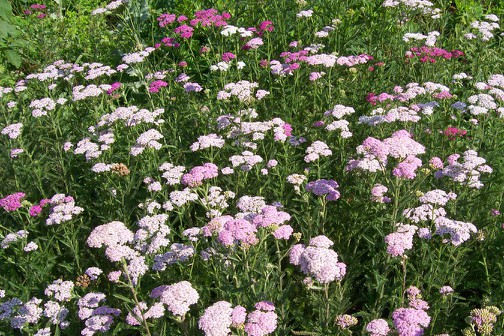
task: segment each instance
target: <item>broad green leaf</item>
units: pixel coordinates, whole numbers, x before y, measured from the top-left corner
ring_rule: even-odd
[[[9,21],[12,16],[12,7],[9,1],[5,0],[0,0],[0,18],[2,18]]]
[[[17,51],[9,49],[4,51],[5,56],[8,62],[10,63],[17,68],[19,68],[21,64],[22,60],[20,55]]]

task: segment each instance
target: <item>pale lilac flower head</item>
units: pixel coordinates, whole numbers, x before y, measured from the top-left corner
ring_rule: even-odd
[[[17,124],[12,124],[7,126],[2,129],[1,134],[9,136],[9,138],[14,139],[15,139],[21,134],[21,130],[23,126],[23,124],[21,123],[15,123]]]
[[[189,310],[191,305],[196,304],[199,298],[198,292],[192,287],[191,283],[186,281],[182,281],[172,285],[166,286],[160,286],[155,288],[151,293],[151,297],[155,298],[159,298],[160,302],[166,305],[169,311],[178,316],[184,316]]]
[[[387,244],[387,253],[394,257],[404,255],[405,251],[411,249],[413,246],[413,239],[414,235],[418,228],[413,225],[407,225],[400,223],[398,225],[397,231],[386,236],[385,241]]]
[[[390,328],[386,320],[382,319],[376,319],[369,322],[366,327],[366,331],[372,336],[386,336],[390,333]]]
[[[58,301],[62,302],[71,300],[72,292],[74,285],[72,281],[64,281],[59,279],[52,282],[53,283],[46,288],[44,293],[49,297],[54,297]]]
[[[219,301],[208,307],[200,318],[198,322],[199,329],[203,331],[206,336],[228,336],[231,332],[230,327],[233,321],[232,318],[233,310],[232,306],[229,302],[223,301]]]
[[[339,281],[343,278],[346,273],[346,266],[344,263],[338,262],[338,256],[336,252],[327,248],[309,246],[303,249],[299,248],[294,250],[295,245],[291,251],[290,259],[295,262],[297,261],[301,267],[301,271],[305,274],[315,277],[319,283],[328,283],[336,280]],[[302,252],[297,260],[295,254],[300,252]]]
[[[428,327],[430,323],[430,318],[424,310],[419,310],[412,308],[399,308],[393,312],[392,317],[394,325],[397,331],[399,336],[419,336],[423,335],[424,329]]]
[[[266,311],[256,310],[248,314],[247,319],[244,329],[248,336],[263,336],[268,335],[274,332],[277,326],[277,314],[272,311]]]
[[[340,193],[337,189],[339,186],[336,181],[332,180],[320,179],[322,180],[311,181],[305,185],[306,190],[318,196],[326,195],[326,199],[329,201],[334,201],[340,198]]]
[[[429,164],[432,168],[437,169],[443,169],[444,167],[444,165],[442,161],[439,157],[433,157],[429,160]]]
[[[332,241],[327,237],[323,235],[320,235],[310,239],[309,244],[311,246],[322,248],[329,248],[333,245],[334,245],[333,241]]]
[[[293,232],[293,228],[289,225],[281,225],[273,232],[273,236],[277,239],[281,239],[288,240],[291,236]]]
[[[247,314],[245,308],[241,306],[236,306],[233,310],[231,316],[232,322],[232,326],[234,327],[238,327],[242,326],[245,322]]]
[[[86,268],[85,274],[89,276],[91,281],[97,280],[98,276],[104,272],[100,269],[96,267],[91,267],[87,269]]]
[[[115,221],[96,227],[91,233],[87,240],[87,246],[92,247],[98,248],[104,246],[108,247],[118,245],[123,245],[132,242],[134,238],[134,234],[126,227],[124,223]]]

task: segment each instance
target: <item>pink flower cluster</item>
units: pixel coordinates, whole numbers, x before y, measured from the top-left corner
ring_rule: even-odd
[[[319,283],[328,283],[334,281],[341,281],[346,273],[346,266],[343,262],[338,262],[338,256],[336,252],[329,248],[334,244],[331,240],[325,236],[318,236],[311,239],[308,246],[301,244],[297,244],[292,247],[290,251],[289,258],[290,263],[296,266],[300,266],[303,273],[309,276],[313,276]]]
[[[159,298],[159,301],[164,304],[171,313],[177,316],[183,317],[189,310],[191,305],[196,304],[199,299],[199,294],[192,286],[190,282],[186,281],[182,281],[171,285],[165,285],[159,286],[153,289],[150,295],[153,298]]]
[[[390,333],[390,328],[386,320],[382,319],[376,319],[369,322],[366,327],[366,331],[371,335],[369,336],[386,336]]]
[[[44,206],[44,205],[49,203],[51,206],[50,212],[48,217],[46,220],[46,225],[58,225],[64,222],[70,221],[74,215],[80,214],[84,209],[75,205],[74,197],[70,196],[66,196],[63,194],[55,194],[49,201],[44,199],[40,201],[40,206]],[[30,209],[31,214],[32,209]],[[36,208],[35,212],[38,210]]]
[[[457,127],[449,127],[442,133],[450,140],[454,140],[458,137],[462,137],[466,135],[467,133],[467,131],[462,129],[458,129]]]
[[[461,156],[458,154],[452,154],[447,159],[448,165],[435,173],[436,178],[448,177],[459,183],[466,185],[471,188],[479,189],[483,187],[483,183],[479,180],[481,173],[492,173],[492,168],[484,163],[487,161],[482,157],[478,157],[478,153],[473,150],[468,150],[463,153],[463,162],[458,162]]]
[[[182,175],[181,181],[183,185],[193,188],[202,185],[204,180],[214,178],[218,176],[218,168],[215,164],[211,163],[206,163],[201,166],[197,166],[192,168],[188,173]]]
[[[234,307],[227,301],[219,301],[208,307],[200,318],[198,324],[199,328],[203,331],[206,336],[228,336],[231,332],[231,327],[236,328],[243,328],[248,336],[265,336],[275,332],[277,325],[277,315],[274,311],[275,307],[270,301],[262,301],[255,304],[255,310],[248,314],[245,308],[239,305]]]
[[[33,4],[31,5],[30,5],[29,9],[24,10],[23,13],[26,15],[37,14],[36,18],[41,19],[43,19],[47,14],[43,12],[47,9],[46,5],[40,4]]]
[[[247,246],[257,244],[259,240],[256,234],[260,228],[274,228],[272,235],[277,239],[281,239],[288,240],[294,231],[290,225],[284,224],[292,217],[287,213],[279,210],[274,206],[259,204],[259,211],[255,213],[243,213],[235,218],[229,215],[221,216],[214,218],[202,228],[203,235],[209,237],[216,233],[220,243],[228,247],[239,244]],[[250,199],[251,203],[254,200]],[[240,218],[244,215],[244,218]]]
[[[398,223],[396,231],[390,234],[385,237],[385,242],[387,245],[387,253],[394,257],[399,256],[403,256],[405,252],[413,247],[413,239],[414,235],[418,229],[417,226],[400,223]]]
[[[21,128],[22,130],[23,124],[21,123],[14,123],[16,124],[11,124],[7,126],[2,129],[1,134],[6,135],[10,138],[12,139],[16,139],[21,133]]]
[[[118,309],[105,306],[100,306],[100,302],[105,301],[106,297],[103,293],[99,293],[90,292],[78,300],[77,304],[79,308],[78,315],[81,320],[85,320],[85,328],[81,331],[81,335],[86,336],[91,336],[98,332],[103,333],[109,330],[114,322],[114,317],[118,317],[122,312]]]
[[[120,82],[114,82],[113,84],[112,82],[110,89],[108,89],[106,93],[108,94],[106,95],[112,95],[113,92],[119,89],[122,85]]]
[[[308,154],[304,157],[304,161],[308,163],[316,161],[321,157],[319,156],[331,156],[332,152],[329,148],[324,142],[320,141],[314,141],[306,150],[306,154]]]
[[[410,59],[415,58],[419,58],[420,62],[425,63],[427,62],[432,63],[436,63],[438,59],[446,59],[459,58],[464,56],[464,53],[458,50],[454,50],[450,52],[441,48],[433,47],[423,46],[419,48],[415,47],[411,48],[408,52],[406,52],[405,56]]]
[[[163,138],[163,136],[160,132],[155,129],[150,129],[139,136],[136,141],[136,144],[131,148],[130,153],[132,156],[136,156],[142,153],[145,149],[149,148],[153,148],[159,150],[163,145],[157,141]]]
[[[405,130],[400,130],[393,133],[391,137],[381,141],[372,137],[368,137],[361,145],[357,147],[357,153],[364,156],[360,159],[351,159],[347,165],[346,170],[350,171],[358,168],[372,172],[385,169],[389,156],[396,159],[402,159],[396,167],[392,170],[393,175],[401,178],[412,179],[416,176],[415,170],[422,165],[422,161],[415,156],[425,153],[425,147],[411,138],[411,134]]]
[[[417,287],[411,286],[406,291],[408,302],[410,308],[400,308],[395,310],[392,315],[393,322],[399,336],[419,336],[424,334],[424,329],[429,326],[431,319],[426,312],[429,308],[427,302],[421,300],[421,292]]]
[[[371,199],[373,202],[382,203],[390,203],[391,201],[392,200],[388,197],[383,195],[388,191],[388,188],[383,185],[379,184],[375,184],[372,189],[371,192],[372,196]]]
[[[158,93],[162,87],[167,87],[168,85],[168,83],[162,80],[158,80],[151,82],[149,85],[149,92],[154,93]]]
[[[0,207],[2,207],[5,211],[10,212],[16,211],[18,209],[22,206],[21,201],[26,195],[26,194],[21,192],[17,192],[9,195],[1,199],[0,200]]]
[[[443,99],[451,97],[451,94],[449,94],[450,89],[444,85],[430,82],[427,82],[422,85],[415,83],[410,83],[403,87],[399,86],[395,86],[393,90],[393,94],[384,92],[377,95],[373,92],[371,92],[366,96],[366,100],[373,105],[383,102],[392,101],[406,102],[411,100],[421,95],[431,94],[433,98],[439,99]]]

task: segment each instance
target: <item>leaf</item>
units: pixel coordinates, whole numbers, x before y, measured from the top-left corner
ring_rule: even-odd
[[[12,16],[12,7],[9,1],[5,0],[0,0],[0,18],[4,18],[2,19],[9,21]]]
[[[17,68],[19,68],[21,64],[22,60],[20,55],[17,51],[10,49],[4,51],[5,56],[8,62]]]
[[[9,23],[5,21],[0,20],[0,38],[5,38],[9,35],[13,36],[16,35],[17,32],[14,26]]]

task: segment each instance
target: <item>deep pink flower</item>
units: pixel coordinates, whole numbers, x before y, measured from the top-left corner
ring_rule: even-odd
[[[448,137],[449,140],[453,140],[458,137],[462,137],[466,135],[467,133],[468,132],[462,129],[459,129],[455,127],[449,127],[444,131],[444,135]]]
[[[234,54],[230,52],[226,52],[222,54],[222,60],[225,62],[230,62],[231,60],[236,58],[236,54],[235,56]]]
[[[15,211],[21,207],[21,200],[26,196],[25,193],[19,192],[12,194],[0,199],[0,207],[3,207],[5,211],[11,212]]]

